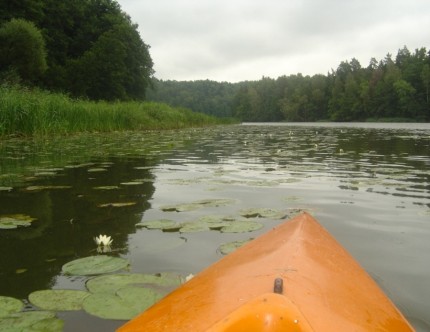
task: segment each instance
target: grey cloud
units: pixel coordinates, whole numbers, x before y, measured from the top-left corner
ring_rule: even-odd
[[[357,57],[366,66],[371,57],[381,58],[388,52],[395,52],[405,44],[411,49],[428,46],[427,33],[430,29],[430,1],[412,0],[407,2],[400,0],[287,0],[162,0],[155,2],[135,0],[118,0],[121,6],[139,25],[142,37],[151,47],[151,54],[155,64],[156,76],[166,79],[209,79],[233,80],[258,79],[263,75],[281,76],[301,72],[312,72],[325,73],[342,61]]]

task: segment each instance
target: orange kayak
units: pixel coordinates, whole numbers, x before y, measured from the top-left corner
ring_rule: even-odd
[[[141,314],[118,329],[117,332],[156,331],[208,331],[212,332],[227,331],[391,331],[415,331],[410,324],[374,281],[332,236],[314,219],[305,213],[278,226],[218,261]]]

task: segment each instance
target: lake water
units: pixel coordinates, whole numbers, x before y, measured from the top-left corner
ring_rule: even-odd
[[[93,236],[107,234],[113,237],[112,254],[130,260],[130,272],[147,273],[176,272],[184,275],[195,274],[223,256],[218,248],[223,243],[254,238],[282,221],[279,217],[248,218],[251,208],[270,209],[287,218],[301,211],[309,211],[358,260],[419,331],[430,331],[430,124],[368,124],[298,123],[293,124],[248,124],[176,131],[135,133],[87,134],[53,140],[8,139],[0,141],[0,216],[23,215],[35,218],[31,226],[0,230],[0,295],[15,297],[26,301],[31,292],[42,289],[85,289],[86,277],[68,277],[61,272],[62,265],[74,259],[97,254]],[[165,232],[137,227],[140,222],[167,218],[176,222],[192,222],[208,217],[221,216],[235,219],[252,219],[264,225],[259,231],[240,233],[222,233],[215,230],[189,233]],[[65,331],[112,331],[125,322],[97,318],[82,311],[57,313],[65,322]],[[202,204],[222,199],[223,204]],[[166,206],[176,206],[176,211],[171,211]],[[35,309],[28,303],[26,310]]]

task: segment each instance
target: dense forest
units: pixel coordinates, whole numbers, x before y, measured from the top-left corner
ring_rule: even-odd
[[[149,99],[168,103],[175,106],[185,106],[193,110],[219,116],[232,116],[244,121],[338,121],[397,120],[430,121],[430,103],[429,99],[430,77],[430,55],[424,47],[410,52],[406,46],[399,50],[395,58],[389,53],[381,62],[372,57],[367,67],[363,67],[357,59],[341,62],[336,70],[332,70],[326,75],[304,76],[300,74],[280,77],[276,79],[264,77],[260,80],[235,83],[204,81],[183,82],[157,80],[154,84],[154,90],[147,93]]]
[[[68,1],[46,0],[22,0],[18,1],[0,0],[0,84],[17,84],[42,88],[47,90],[63,92],[73,97],[96,100],[140,100],[144,98],[153,74],[153,63],[149,53],[149,46],[143,42],[136,26],[115,0],[78,0]]]

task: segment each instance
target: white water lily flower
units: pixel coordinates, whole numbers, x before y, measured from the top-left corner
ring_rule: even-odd
[[[94,240],[98,246],[110,246],[113,241],[113,239],[111,239],[111,236],[103,235],[99,235],[98,237],[94,237]]]
[[[189,275],[185,277],[185,282],[187,282],[193,278],[194,276],[191,272]]]

